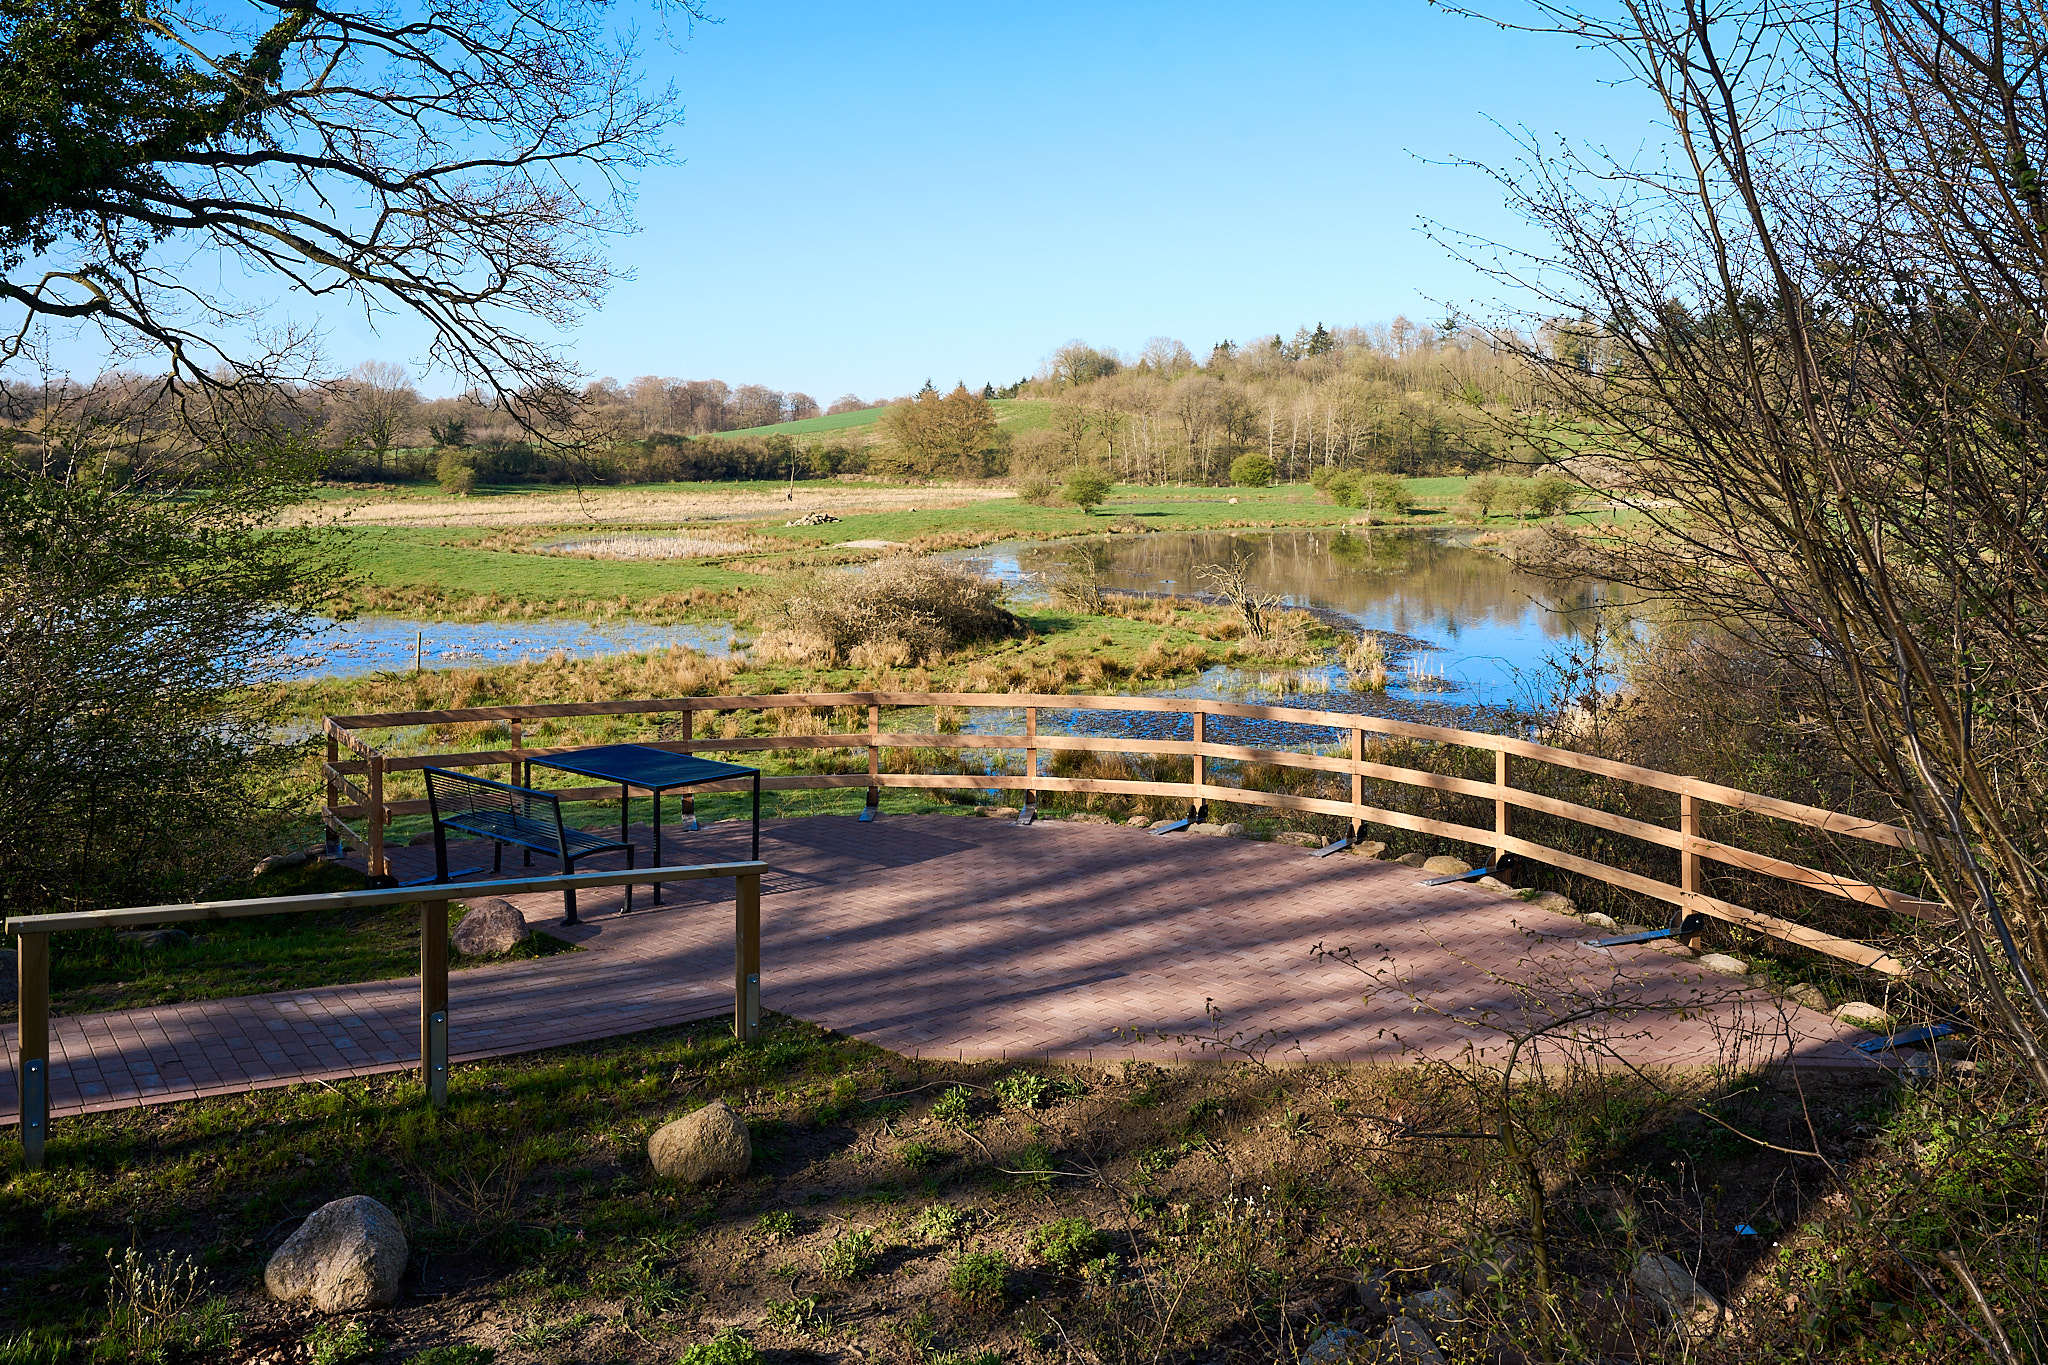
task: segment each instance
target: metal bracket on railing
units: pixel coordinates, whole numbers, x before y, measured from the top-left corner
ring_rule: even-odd
[[[428,1095],[430,1104],[436,1108],[446,1107],[449,1070],[448,1014],[445,1010],[430,1012],[427,1043],[428,1047]]]
[[[1019,826],[1027,826],[1033,824],[1037,817],[1037,806],[1032,803],[1027,803],[1021,810],[1015,824]]]
[[[23,1069],[21,1089],[21,1118],[25,1163],[28,1170],[39,1170],[43,1168],[48,1119],[47,1060],[36,1059],[26,1062]]]
[[[745,1006],[745,1014],[747,1037],[741,1041],[752,1041],[758,1034],[760,1023],[760,979],[758,973],[749,973],[746,979]]]
[[[1973,1031],[1968,1024],[1960,1022],[1943,1022],[1911,1029],[1896,1034],[1866,1040],[1855,1045],[1861,1051],[1873,1055],[1897,1048],[1922,1045],[1947,1037],[1964,1035]]]
[[[1348,838],[1342,838],[1312,852],[1311,856],[1319,858],[1328,856],[1346,850],[1352,846],[1352,841]]]
[[[865,805],[859,817],[860,822],[872,822],[878,814],[879,800],[879,787],[869,787],[866,791]]]
[[[1191,827],[1194,821],[1190,819],[1184,819],[1152,831],[1159,835],[1164,835],[1184,831]]]
[[[1584,941],[1587,946],[1604,948],[1608,947],[1636,945],[1676,938],[1690,937],[1703,932],[1705,925],[1704,915],[1688,915],[1667,928],[1619,936]]]

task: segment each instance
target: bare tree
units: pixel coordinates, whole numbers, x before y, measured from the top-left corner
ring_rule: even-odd
[[[388,451],[417,413],[420,400],[403,367],[389,362],[365,361],[354,368],[336,396],[338,433],[349,443],[368,449],[374,454],[376,475],[382,479]]]

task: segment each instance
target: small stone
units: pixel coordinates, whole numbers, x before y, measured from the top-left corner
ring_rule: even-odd
[[[1147,828],[1150,824],[1147,818],[1141,815],[1133,815],[1124,821],[1125,826],[1136,828]]]
[[[451,934],[450,944],[460,955],[474,957],[500,955],[514,948],[528,936],[529,931],[522,911],[503,898],[489,897],[470,903],[467,912]]]
[[[658,1174],[696,1184],[721,1176],[743,1176],[751,1165],[751,1141],[745,1120],[722,1100],[715,1100],[703,1108],[659,1128],[649,1139],[649,1160]]]
[[[1342,1365],[1357,1358],[1373,1346],[1372,1340],[1357,1330],[1339,1326],[1324,1330],[1301,1356],[1301,1360],[1309,1365]]]
[[[1065,820],[1070,823],[1097,825],[1111,825],[1117,823],[1111,817],[1097,813],[1089,812],[1079,812],[1064,816]]]
[[[161,928],[157,929],[124,931],[117,933],[116,938],[120,942],[150,950],[184,946],[190,943],[190,935],[182,930]]]
[[[1617,922],[1610,916],[1597,912],[1590,912],[1580,917],[1582,922],[1588,927],[1596,930],[1611,931],[1618,928]]]
[[[1285,845],[1310,849],[1316,849],[1322,847],[1324,843],[1322,837],[1307,831],[1286,830],[1278,833],[1273,837],[1273,842]]]
[[[1794,1003],[1806,1008],[1825,1013],[1830,1010],[1827,996],[1821,988],[1812,983],[1798,983],[1786,991],[1786,997]]]
[[[1881,1008],[1863,1001],[1848,1001],[1837,1007],[1831,1015],[1838,1022],[1871,1032],[1885,1032],[1891,1027],[1892,1017]]]
[[[1553,891],[1546,891],[1538,894],[1529,902],[1533,907],[1567,915],[1576,915],[1577,907],[1571,899]]]
[[[1447,1365],[1447,1361],[1425,1325],[1406,1315],[1396,1318],[1388,1327],[1382,1338],[1384,1345],[1392,1350],[1394,1359],[1419,1365]]]
[[[410,1251],[400,1223],[387,1207],[371,1197],[358,1195],[333,1201],[314,1211],[271,1257],[264,1274],[266,1288],[277,1299],[287,1303],[304,1301],[324,1313],[352,1312],[392,1304],[397,1298]]]
[[[1471,865],[1457,858],[1446,855],[1438,855],[1424,860],[1421,866],[1424,871],[1436,876],[1451,876],[1467,874],[1473,870]]]
[[[1696,1340],[1712,1334],[1719,1324],[1722,1310],[1718,1300],[1700,1285],[1686,1269],[1670,1257],[1645,1252],[1631,1273],[1631,1282],[1656,1304],[1667,1320],[1683,1335]]]
[[[1676,939],[1653,940],[1644,946],[1671,956],[1683,958],[1690,958],[1696,955],[1694,950]]]
[[[1488,875],[1477,879],[1473,885],[1505,893],[1513,893],[1517,890],[1494,876]]]
[[[1363,840],[1351,845],[1351,852],[1367,857],[1377,858],[1384,853],[1387,846],[1384,841]]]
[[[1742,976],[1748,973],[1748,964],[1740,959],[1721,953],[1708,953],[1699,957],[1698,962],[1700,966],[1710,971],[1729,976]]]
[[[1002,806],[985,806],[977,808],[976,813],[980,816],[988,818],[1015,819],[1019,812],[1017,808]]]
[[[1205,823],[1192,824],[1187,831],[1190,835],[1209,837],[1225,837],[1234,838],[1243,836],[1244,826],[1240,823]]]
[[[1394,861],[1398,864],[1419,869],[1424,868],[1428,860],[1428,856],[1419,852],[1410,852],[1398,856]]]
[[[1238,505],[1239,501],[1238,497],[1232,497],[1228,499],[1228,505]]]

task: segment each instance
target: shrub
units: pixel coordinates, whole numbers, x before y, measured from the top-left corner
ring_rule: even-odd
[[[1480,476],[1469,479],[1463,497],[1477,512],[1478,518],[1482,520],[1491,513],[1503,490],[1503,480],[1493,476]]]
[[[1041,471],[1034,470],[1024,474],[1016,483],[1017,496],[1021,500],[1032,505],[1045,506],[1051,503],[1057,490],[1050,477]]]
[[[1000,1312],[1006,1302],[1007,1263],[996,1253],[968,1253],[960,1256],[949,1270],[946,1285],[955,1304],[965,1311],[990,1314]]]
[[[727,1327],[709,1341],[689,1346],[679,1357],[678,1365],[761,1365],[761,1356],[735,1328]]]
[[[875,1236],[869,1228],[844,1232],[820,1253],[820,1268],[829,1278],[849,1282],[863,1278],[873,1267],[878,1255]]]
[[[1069,473],[1060,493],[1061,499],[1086,512],[1104,501],[1112,486],[1110,480],[1100,472],[1086,467],[1077,467]]]
[[[1558,475],[1545,473],[1529,482],[1525,496],[1530,510],[1540,517],[1548,518],[1556,515],[1575,502],[1575,487],[1569,480]]]
[[[1355,507],[1360,504],[1362,477],[1357,471],[1341,470],[1328,473],[1318,488],[1334,504],[1347,507]]]
[[[1078,1274],[1091,1262],[1102,1256],[1107,1249],[1107,1238],[1083,1218],[1069,1217],[1056,1220],[1035,1230],[1028,1242],[1030,1251],[1055,1268],[1069,1274]]]
[[[861,666],[895,666],[922,661],[965,642],[1015,634],[1023,623],[1002,605],[1003,587],[956,564],[905,556],[884,560],[862,573],[825,575],[789,588],[774,611],[781,619],[763,633],[754,653],[763,658],[832,664],[848,661]]]
[[[1248,453],[1237,458],[1230,467],[1230,478],[1234,486],[1252,488],[1269,486],[1272,482],[1276,472],[1273,461],[1263,454]]]
[[[436,469],[436,476],[443,493],[467,496],[473,492],[477,484],[475,457],[466,449],[450,448],[441,452]]]
[[[1035,1144],[1026,1148],[1017,1159],[1017,1174],[1024,1185],[1041,1188],[1050,1184],[1056,1169],[1049,1152],[1043,1145]]]
[[[1404,480],[1393,474],[1372,474],[1360,476],[1356,502],[1351,504],[1367,511],[1369,515],[1404,515],[1412,508],[1413,498]]]
[[[996,1098],[1012,1108],[1031,1110],[1050,1107],[1085,1094],[1085,1085],[1076,1078],[1068,1076],[1049,1077],[1027,1072],[1016,1072],[999,1079],[993,1087]]]
[[[954,1086],[942,1093],[931,1109],[931,1117],[946,1126],[963,1129],[971,1126],[974,1120],[972,1092],[965,1087]]]

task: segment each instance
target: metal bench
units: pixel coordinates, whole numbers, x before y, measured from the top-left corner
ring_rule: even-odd
[[[576,860],[593,854],[624,849],[628,870],[634,867],[635,850],[631,843],[598,836],[565,824],[558,794],[494,781],[450,770],[431,767],[424,769],[433,829],[437,883],[448,883],[447,830],[453,830],[493,840],[493,873],[500,871],[505,844],[522,848],[527,866],[534,851],[558,857],[564,875],[573,871]],[[565,924],[579,924],[575,890],[564,889]],[[625,910],[632,910],[632,887],[625,886]]]

